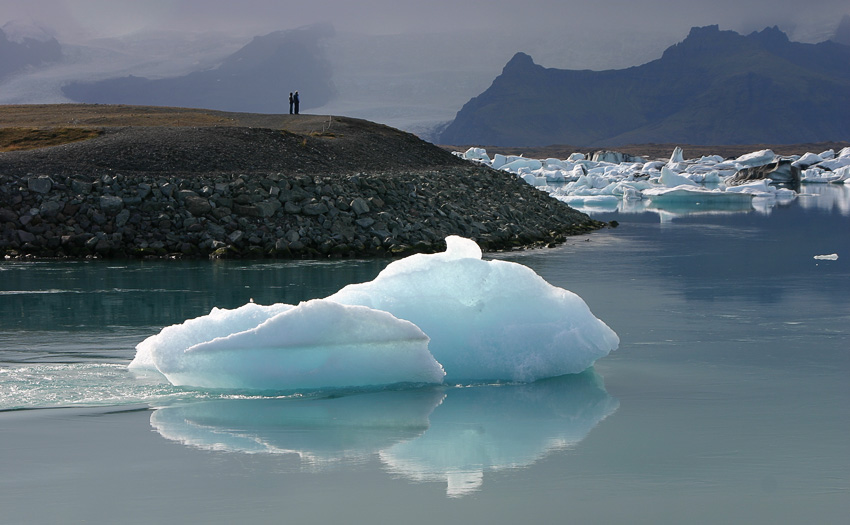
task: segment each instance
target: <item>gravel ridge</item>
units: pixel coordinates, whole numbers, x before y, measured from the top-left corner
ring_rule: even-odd
[[[487,251],[535,247],[563,243],[567,235],[585,233],[604,226],[511,175],[471,164],[408,133],[354,118],[314,116],[286,129],[240,126],[138,126],[104,127],[100,136],[90,140],[34,150],[0,153],[0,253],[8,257],[127,257],[304,258],[394,256],[443,250],[445,236],[454,234],[473,238]]]

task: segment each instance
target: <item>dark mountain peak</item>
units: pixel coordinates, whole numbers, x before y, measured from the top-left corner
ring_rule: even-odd
[[[714,38],[720,33],[719,25],[715,24],[713,25],[704,26],[698,27],[696,26],[691,28],[687,37],[686,40],[691,39]]]
[[[743,50],[762,49],[777,52],[787,48],[792,44],[786,34],[776,26],[766,28],[761,31],[756,31],[744,36],[734,31],[728,30],[720,30],[718,25],[712,25],[701,27],[693,27],[686,38],[681,42],[673,45],[666,50],[661,58],[671,60],[692,60],[707,56],[730,56]]]
[[[760,32],[755,31],[746,38],[752,39],[768,46],[777,45],[788,44],[790,41],[787,35],[777,26],[767,27]]]
[[[530,55],[522,52],[517,52],[508,62],[503,69],[503,74],[511,73],[509,74],[521,73],[537,66]]]

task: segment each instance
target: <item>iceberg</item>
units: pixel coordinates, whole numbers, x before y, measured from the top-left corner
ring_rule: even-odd
[[[507,261],[483,260],[481,250],[474,241],[451,235],[446,239],[448,251],[436,254],[418,254],[391,263],[372,282],[349,285],[327,298],[332,301],[388,311],[398,318],[412,321],[430,337],[430,351],[446,370],[446,381],[510,380],[528,382],[542,378],[583,372],[597,360],[617,348],[619,340],[614,331],[593,315],[584,301],[574,293],[551,285],[528,267]]]
[[[130,370],[158,372],[174,385],[218,389],[287,391],[374,387],[403,383],[434,384],[445,381],[534,381],[541,378],[580,373],[619,346],[617,334],[592,314],[580,296],[549,284],[528,267],[507,261],[483,261],[480,247],[472,240],[451,236],[446,239],[447,251],[436,254],[417,254],[391,263],[371,282],[350,285],[324,299],[316,299],[299,304],[262,306],[250,303],[234,310],[214,309],[207,315],[168,327],[140,343]]]
[[[296,306],[283,305],[267,307],[267,311],[282,310],[254,327],[239,331],[245,326],[233,323],[230,334],[215,336],[228,329],[227,323],[218,323],[219,331],[205,336],[204,327],[214,323],[208,318],[238,318],[233,312],[215,311],[208,316],[167,328],[137,346],[137,356],[130,365],[131,369],[150,369],[150,363],[174,385],[219,389],[287,391],[291,390],[374,386],[401,383],[440,383],[445,373],[428,350],[428,337],[412,323],[395,318],[389,313],[358,306],[348,306],[325,300],[312,300]]]
[[[716,154],[685,160],[681,147],[676,147],[668,161],[659,159],[648,161],[614,152],[594,155],[592,161],[580,153],[572,153],[566,161],[553,158],[538,160],[515,156],[507,157],[496,155],[490,166],[511,173],[555,198],[589,213],[602,211],[632,213],[652,208],[670,213],[670,217],[704,211],[731,212],[767,211],[776,204],[796,199],[797,192],[789,188],[776,189],[775,184],[786,179],[796,183],[795,171],[800,169],[799,180],[805,183],[846,183],[850,178],[850,148],[844,148],[837,155],[832,149],[819,154],[807,153],[801,156],[781,156],[768,149],[748,153],[733,159],[724,159]],[[736,175],[755,171],[754,184],[744,178],[738,181]],[[486,158],[486,150],[475,148],[475,157]],[[752,194],[749,202],[742,193]],[[487,166],[486,160],[474,160]],[[762,179],[772,186],[764,186]]]

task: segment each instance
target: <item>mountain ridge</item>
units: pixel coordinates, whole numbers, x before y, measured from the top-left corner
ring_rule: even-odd
[[[713,26],[693,28],[683,41],[668,48],[659,59],[626,69],[601,71],[548,69],[534,63],[526,53],[516,53],[487,90],[467,103],[438,139],[443,144],[484,144],[500,146],[540,146],[559,143],[580,144],[591,147],[607,147],[633,143],[683,142],[698,144],[794,143],[839,140],[850,136],[850,47],[831,41],[815,44],[794,43],[775,26],[745,36]]]

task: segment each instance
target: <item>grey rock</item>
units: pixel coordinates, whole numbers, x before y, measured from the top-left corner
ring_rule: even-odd
[[[284,211],[288,214],[300,214],[303,209],[292,201],[287,201],[284,205]]]
[[[282,206],[280,202],[276,200],[267,200],[265,201],[259,202],[255,205],[259,212],[259,216],[263,218],[268,218],[273,216]]]
[[[362,197],[358,197],[353,199],[350,205],[355,214],[359,216],[370,212],[370,209],[366,201]]]
[[[43,194],[50,192],[53,186],[53,181],[49,177],[45,176],[41,176],[37,177],[32,177],[27,180],[28,190],[38,193]]]
[[[327,213],[329,210],[328,206],[324,202],[308,203],[303,208],[303,212],[305,215],[309,215],[313,216],[320,215]]]
[[[186,210],[194,216],[204,216],[212,211],[212,207],[208,199],[204,198],[193,193],[185,197],[184,204]]]
[[[19,230],[17,231],[19,239],[23,243],[30,243],[34,242],[36,238],[34,234],[24,230]]]
[[[128,209],[124,209],[119,212],[115,218],[115,228],[123,228],[127,223],[130,217],[130,212]]]
[[[146,183],[140,183],[137,187],[138,197],[143,200],[150,196],[152,189],[150,185]]]
[[[105,213],[110,215],[114,215],[118,213],[124,206],[123,200],[119,197],[112,195],[102,195],[99,200],[100,209]]]
[[[92,183],[75,179],[71,181],[71,189],[76,193],[82,195],[88,195],[92,193],[93,187]]]

